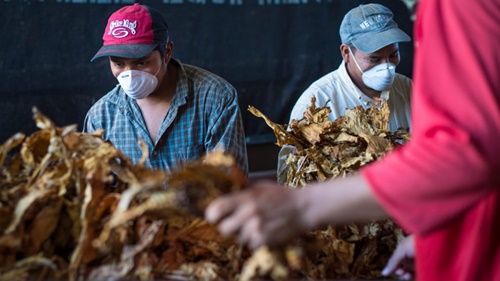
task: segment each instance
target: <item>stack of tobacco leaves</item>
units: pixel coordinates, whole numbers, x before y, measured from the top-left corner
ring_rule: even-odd
[[[232,238],[222,237],[213,226],[199,218],[211,200],[223,194],[239,190],[244,186],[246,178],[236,167],[234,159],[218,149],[198,161],[187,163],[180,169],[169,173],[149,169],[143,165],[149,152],[143,142],[139,144],[143,152],[143,158],[135,165],[110,143],[102,139],[102,131],[91,134],[76,132],[76,126],[56,127],[54,123],[34,108],[34,118],[40,130],[27,137],[22,134],[16,134],[0,146],[0,280],[160,280],[237,280],[246,259],[250,254],[248,250],[239,246]]]
[[[149,152],[143,143],[139,143],[144,157],[135,165],[110,143],[102,140],[102,130],[92,134],[76,132],[76,126],[59,127],[34,108],[34,118],[40,130],[27,137],[21,134],[14,135],[0,146],[0,280],[263,280],[362,278],[372,278],[380,276],[379,272],[401,237],[401,230],[390,221],[376,222],[365,225],[349,225],[312,231],[281,249],[270,249],[263,247],[253,252],[239,245],[234,239],[221,236],[215,226],[210,225],[200,218],[206,206],[218,196],[240,190],[244,187],[246,179],[236,167],[234,159],[218,149],[198,161],[186,163],[179,169],[168,173],[149,169],[144,166]],[[298,187],[313,181],[355,172],[357,167],[375,160],[396,145],[394,139],[407,138],[406,134],[392,134],[381,127],[388,114],[384,104],[378,109],[363,110],[355,109],[344,118],[356,118],[360,113],[365,119],[346,119],[345,123],[357,129],[349,130],[340,126],[340,121],[330,122],[326,120],[328,109],[311,107],[306,113],[306,119],[291,124],[292,131],[271,122],[256,110],[251,111],[265,119],[275,131],[279,144],[291,144],[297,148],[297,158],[308,164],[296,165],[290,177],[290,187]],[[346,159],[355,154],[354,148],[347,156],[344,147],[359,147],[360,156],[347,166],[343,160],[334,160],[335,154]],[[320,151],[332,164],[314,158]],[[332,149],[326,149],[328,141]]]
[[[294,153],[289,154],[286,163],[286,179],[283,183],[289,188],[307,188],[306,185],[313,182],[324,181],[357,173],[362,166],[377,160],[409,139],[410,135],[407,128],[402,128],[395,132],[388,131],[389,109],[384,99],[376,99],[373,106],[365,110],[360,106],[347,110],[345,115],[333,121],[328,120],[328,116],[331,111],[327,106],[315,107],[315,98],[313,97],[309,108],[304,113],[304,118],[300,120],[292,120],[288,126],[274,123],[254,107],[249,107],[249,111],[256,116],[264,119],[268,126],[272,128],[276,137],[278,146],[292,146]],[[340,226],[333,226],[309,232],[287,248],[287,252],[273,252],[275,256],[289,256],[291,252],[299,262],[295,267],[288,264],[296,278],[319,279],[351,278],[370,279],[381,277],[381,270],[397,245],[403,237],[403,231],[389,219],[362,224],[351,224]]]

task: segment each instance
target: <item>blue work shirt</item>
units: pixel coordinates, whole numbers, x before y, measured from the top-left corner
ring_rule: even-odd
[[[91,107],[86,116],[83,131],[92,132],[104,128],[103,138],[109,141],[136,164],[142,155],[138,142],[141,138],[148,145],[149,155],[145,165],[154,169],[170,170],[179,168],[180,163],[201,159],[207,152],[221,146],[234,157],[239,166],[244,172],[248,174],[248,164],[244,132],[238,101],[237,93],[233,86],[220,77],[203,69],[182,63],[172,58],[170,62],[178,66],[178,78],[176,91],[173,97],[171,106],[162,122],[156,143],[152,141],[140,109],[135,100],[127,96],[119,84],[112,90],[100,99]]]

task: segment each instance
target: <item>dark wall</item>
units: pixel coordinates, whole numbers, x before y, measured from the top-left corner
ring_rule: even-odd
[[[173,54],[183,62],[205,68],[223,77],[238,89],[248,145],[252,145],[275,142],[272,132],[262,120],[251,115],[247,110],[248,105],[255,106],[274,121],[283,124],[287,122],[292,106],[303,90],[316,79],[338,67],[341,60],[339,49],[340,41],[338,29],[343,16],[348,10],[362,3],[374,2],[384,4],[395,13],[395,19],[403,30],[412,36],[412,23],[402,1],[304,0],[147,0],[141,2],[162,11],[169,23],[171,38],[175,45]],[[101,36],[110,14],[122,6],[137,1],[115,0],[0,0],[0,143],[18,131],[29,134],[36,129],[32,118],[31,107],[36,106],[59,125],[77,124],[80,130],[86,112],[94,102],[107,92],[117,83],[111,74],[106,58],[91,63],[90,60],[102,43]],[[411,43],[401,43],[400,47],[402,59],[397,71],[411,77],[413,47]]]

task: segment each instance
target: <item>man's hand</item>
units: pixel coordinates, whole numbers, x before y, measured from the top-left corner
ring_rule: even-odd
[[[305,226],[299,208],[299,197],[296,190],[289,189],[272,182],[261,182],[256,185],[240,193],[224,196],[213,201],[205,211],[205,217],[208,222],[215,223],[219,223],[219,231],[224,235],[237,235],[240,243],[246,244],[252,248],[256,248],[263,245],[267,245],[271,246],[287,242],[296,235],[305,230]]]
[[[205,209],[205,219],[211,223],[219,223],[219,231],[224,235],[236,234],[241,242],[254,248],[264,245],[272,246],[285,243],[299,234],[316,227],[323,225],[333,225],[387,218],[387,214],[376,200],[371,192],[367,183],[360,174],[342,179],[325,181],[311,184],[305,188],[297,189],[290,189],[273,182],[258,182],[244,191],[216,199]]]
[[[414,276],[414,259],[415,255],[414,246],[414,237],[411,235],[402,240],[401,242],[397,247],[382,272],[383,276],[387,276],[394,273],[402,280],[411,280]]]

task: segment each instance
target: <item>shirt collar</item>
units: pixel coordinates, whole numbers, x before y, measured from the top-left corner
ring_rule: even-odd
[[[189,87],[187,75],[186,71],[183,65],[180,61],[179,59],[176,59],[172,57],[169,63],[170,63],[174,64],[177,68],[177,83],[175,92],[174,96],[172,100],[172,106],[178,107],[186,103],[189,95]]]

